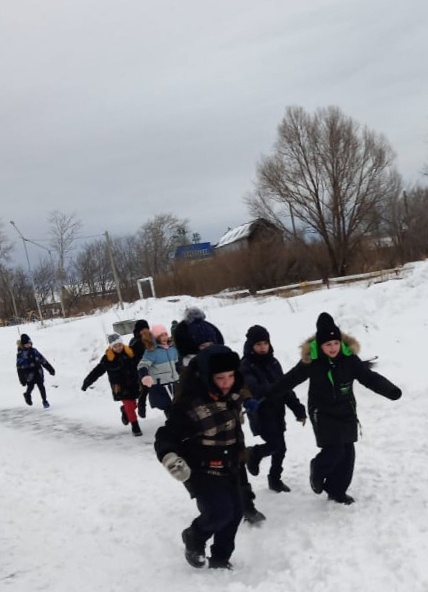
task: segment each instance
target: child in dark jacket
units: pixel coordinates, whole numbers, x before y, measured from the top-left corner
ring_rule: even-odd
[[[324,312],[318,316],[316,335],[305,342],[301,348],[301,361],[281,378],[277,385],[279,389],[291,389],[309,378],[308,410],[318,446],[321,450],[310,463],[310,485],[314,492],[319,494],[325,491],[331,500],[348,505],[356,500],[346,493],[352,479],[355,460],[354,444],[358,438],[358,421],[355,396],[353,390],[353,383],[356,379],[367,388],[391,400],[399,399],[402,393],[398,387],[381,375],[371,370],[369,364],[358,357],[359,345],[355,339],[341,332],[330,315]]]
[[[179,354],[180,376],[184,376],[187,368],[193,358],[201,351],[210,345],[224,345],[224,339],[222,334],[218,328],[213,324],[207,321],[205,313],[197,307],[189,307],[185,311],[183,320],[178,323],[175,327],[174,334],[174,341]],[[256,497],[248,478],[246,467],[244,461],[241,466],[240,474],[240,478],[243,500],[244,520],[251,525],[257,525],[266,519],[265,515],[256,508],[255,503]]]
[[[222,345],[211,345],[204,349],[191,361],[180,385],[178,397],[174,400],[166,425],[158,429],[155,438],[155,448],[158,458],[173,477],[184,483],[191,496],[195,498],[200,515],[182,533],[182,539],[185,545],[185,558],[194,567],[199,568],[205,565],[205,547],[208,540],[214,536],[209,563],[210,568],[231,568],[229,560],[235,546],[235,536],[242,517],[242,507],[239,475],[241,460],[245,450],[243,433],[241,427],[241,408],[239,391],[243,383],[239,373],[239,355]]]
[[[112,391],[114,401],[122,401],[123,405],[120,407],[122,423],[125,425],[131,424],[132,433],[136,436],[141,436],[142,434],[135,411],[137,407],[137,401],[139,394],[139,385],[134,353],[129,346],[124,344],[120,334],[114,333],[108,336],[108,346],[103,356],[98,364],[88,375],[84,380],[81,388],[83,392],[104,374],[107,373]]]
[[[22,334],[17,344],[18,349],[17,354],[17,360],[16,365],[19,379],[22,386],[27,386],[24,396],[25,402],[30,406],[33,404],[31,394],[37,384],[42,400],[42,404],[45,409],[49,408],[49,403],[46,397],[46,390],[44,384],[44,376],[43,367],[52,375],[55,375],[55,370],[45,358],[37,349],[33,347],[30,337],[26,334]]]
[[[133,336],[128,344],[133,350],[137,366],[143,356],[146,349],[146,344],[150,339],[150,330],[148,322],[144,319],[140,319],[135,322],[133,332]],[[146,405],[148,390],[147,388],[140,384],[139,386],[140,392],[138,400],[138,415],[142,418],[146,418]]]
[[[284,433],[286,429],[285,414],[285,405],[290,408],[298,421],[305,425],[306,419],[306,413],[305,408],[292,390],[273,394],[274,384],[284,375],[279,361],[274,357],[274,352],[267,329],[259,325],[254,325],[248,330],[244,347],[244,354],[240,367],[245,383],[252,395],[259,403],[258,407],[248,413],[254,417],[250,421],[254,435],[260,435],[266,444],[257,444],[248,449],[247,468],[252,475],[258,475],[261,460],[267,456],[271,456],[271,465],[268,477],[268,485],[271,490],[277,492],[289,492],[290,489],[281,479],[286,448]]]

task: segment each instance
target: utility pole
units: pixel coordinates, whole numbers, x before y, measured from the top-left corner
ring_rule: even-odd
[[[105,231],[106,243],[112,271],[116,287],[117,294],[121,309],[123,310],[124,306],[120,288],[120,284],[119,279],[115,265],[109,236],[108,231]]]
[[[43,326],[43,318],[37,293],[35,285],[34,278],[31,267],[26,244],[27,239],[23,236],[21,232],[17,227],[14,221],[10,221],[11,224],[15,229],[19,235],[22,240],[24,247],[29,273],[31,279],[33,290],[34,296],[36,303],[39,315],[41,325]]]

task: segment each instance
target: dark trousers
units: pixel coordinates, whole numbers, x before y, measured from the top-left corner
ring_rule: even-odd
[[[46,399],[46,389],[45,389],[43,377],[37,377],[32,381],[31,381],[27,384],[27,388],[25,394],[25,396],[30,396],[35,386],[37,385],[38,389],[39,389],[42,400],[45,401]]]
[[[191,526],[198,538],[205,541],[214,536],[211,552],[212,557],[219,560],[228,560],[234,550],[236,533],[243,514],[239,482],[223,477],[215,478],[216,484],[211,482],[207,488],[200,488],[196,495],[196,502],[200,515],[193,522]]]
[[[249,481],[245,463],[241,463],[239,469],[239,480],[241,495],[243,511],[244,515],[248,513],[254,513],[255,511],[254,499],[256,497],[252,489],[252,487]]]
[[[324,490],[329,494],[335,497],[345,494],[352,480],[355,461],[355,448],[353,442],[348,444],[329,446],[322,449],[315,458],[314,467],[316,474],[325,479],[324,484]]]
[[[271,456],[271,465],[269,475],[274,480],[280,479],[283,469],[283,462],[286,452],[286,446],[284,434],[284,417],[280,413],[279,417],[276,409],[261,405],[258,411],[259,417],[259,424],[260,436],[265,442],[265,444],[254,446],[255,452],[259,459]]]

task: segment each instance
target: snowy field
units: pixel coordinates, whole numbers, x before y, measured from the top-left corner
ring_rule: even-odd
[[[0,517],[0,590],[13,592],[191,592],[428,592],[428,362],[425,348],[428,332],[428,261],[408,266],[403,278],[383,283],[336,287],[285,300],[277,297],[249,298],[234,302],[213,298],[148,299],[83,318],[52,321],[0,329],[0,456],[1,460]],[[83,379],[105,351],[105,336],[117,320],[142,318],[169,326],[190,304],[200,306],[224,334],[226,343],[241,354],[247,328],[256,322],[269,328],[275,353],[286,371],[298,361],[300,343],[315,332],[316,317],[324,310],[332,314],[340,328],[360,340],[362,358],[380,356],[375,369],[403,388],[402,399],[390,402],[355,383],[363,434],[358,444],[355,476],[349,491],[356,499],[354,506],[341,506],[311,492],[308,481],[308,463],[317,450],[310,424],[302,428],[288,411],[287,451],[284,478],[292,493],[275,494],[267,489],[268,460],[262,463],[260,476],[250,478],[257,496],[256,505],[268,518],[259,529],[242,523],[237,537],[233,571],[194,570],[185,562],[180,534],[196,514],[196,508],[182,485],[172,479],[155,457],[152,444],[155,431],[163,421],[161,412],[149,409],[147,418],[140,421],[144,435],[137,439],[120,422],[119,405],[112,400],[106,376],[85,393],[80,390]],[[33,393],[34,407],[26,407],[15,369],[16,341],[20,332],[28,332],[35,345],[57,370],[55,378],[45,374],[50,410],[43,410],[37,390]],[[298,397],[306,403],[306,383],[297,389]],[[245,425],[248,445],[256,441]]]

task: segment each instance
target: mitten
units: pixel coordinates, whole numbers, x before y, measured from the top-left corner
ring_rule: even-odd
[[[388,396],[391,400],[395,400],[399,399],[402,395],[402,392],[400,388],[396,387],[389,391]]]
[[[51,368],[48,368],[48,373],[49,371],[50,375],[54,376],[55,374],[55,369],[53,367],[49,367]]]
[[[141,380],[141,383],[145,386],[149,388],[153,386],[154,382],[153,378],[152,377],[147,375],[148,376],[144,376]]]
[[[253,412],[257,411],[258,407],[259,407],[260,403],[257,399],[252,398],[248,398],[244,400],[243,404],[247,412]]]
[[[181,482],[185,482],[190,478],[191,474],[191,470],[186,461],[173,452],[170,452],[163,457],[162,463],[170,474],[176,479]]]
[[[88,386],[86,382],[84,381],[82,386],[81,389],[81,390],[85,392],[87,390]]]

